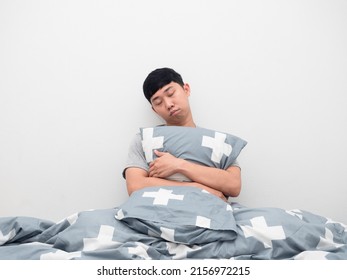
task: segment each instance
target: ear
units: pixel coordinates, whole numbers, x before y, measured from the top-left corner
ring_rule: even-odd
[[[186,92],[187,96],[190,96],[191,91],[190,88],[189,84],[187,83],[186,82],[183,86],[184,91]]]

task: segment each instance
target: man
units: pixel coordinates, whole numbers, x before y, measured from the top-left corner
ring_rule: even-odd
[[[122,175],[126,178],[127,188],[129,194],[139,189],[151,186],[191,186],[204,189],[224,200],[229,196],[234,197],[239,195],[241,188],[241,172],[240,168],[236,162],[225,170],[200,165],[175,157],[168,153],[155,151],[157,158],[148,165],[145,158],[142,148],[140,134],[137,134],[132,143],[129,149],[128,161]],[[146,98],[150,103],[154,112],[160,116],[165,122],[167,126],[177,126],[196,127],[193,118],[189,102],[189,97],[191,93],[189,84],[183,82],[181,75],[169,68],[161,68],[153,71],[148,75],[144,82],[143,87],[144,94]],[[192,181],[190,182],[180,182],[164,179],[176,173],[181,173]]]

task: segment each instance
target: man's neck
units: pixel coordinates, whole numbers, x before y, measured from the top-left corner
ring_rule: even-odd
[[[195,129],[196,125],[193,120],[185,123],[176,123],[170,124],[168,123],[165,125],[170,126],[179,126],[190,127],[194,127]]]
[[[196,127],[196,125],[193,120],[190,122],[189,122],[183,126],[190,127]]]

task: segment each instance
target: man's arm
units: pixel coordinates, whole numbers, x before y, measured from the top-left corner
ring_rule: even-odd
[[[205,190],[211,193],[224,200],[226,199],[222,192],[209,187],[200,183],[196,182],[183,182],[173,181],[161,178],[153,177],[149,177],[148,172],[140,168],[132,167],[128,167],[125,172],[126,178],[127,188],[129,195],[133,192],[140,189],[147,187],[156,186],[188,186],[197,187]]]
[[[235,197],[239,195],[241,188],[241,172],[240,168],[236,166],[231,166],[226,171],[218,168],[203,166],[181,159],[175,157],[171,154],[157,151],[155,151],[157,157],[154,161],[150,163],[149,176],[156,178],[165,178],[177,173],[181,173],[193,181],[209,187],[221,192],[225,195]]]

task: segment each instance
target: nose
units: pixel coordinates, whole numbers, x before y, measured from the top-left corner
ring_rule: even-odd
[[[174,108],[174,105],[172,101],[173,100],[167,99],[165,101],[165,105],[168,110],[170,110],[173,106]]]

